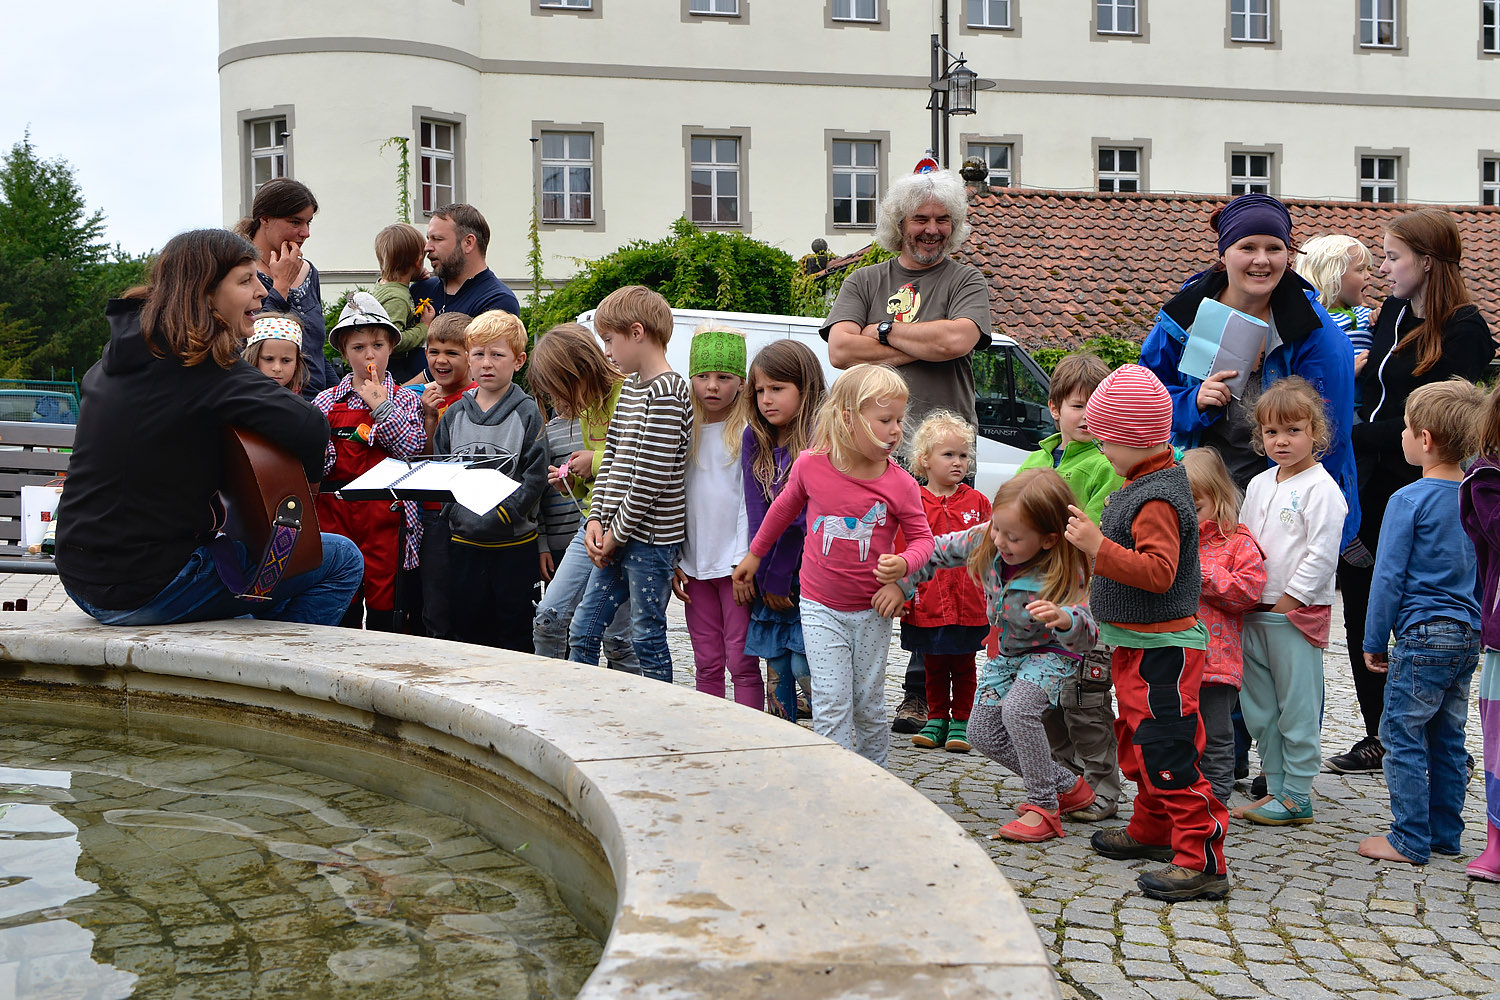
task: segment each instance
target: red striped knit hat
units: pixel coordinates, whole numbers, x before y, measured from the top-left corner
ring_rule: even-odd
[[[1087,429],[1095,438],[1106,442],[1133,447],[1152,447],[1166,442],[1171,438],[1172,415],[1171,398],[1164,386],[1150,370],[1136,364],[1124,364],[1104,379],[1089,398],[1086,408]]]

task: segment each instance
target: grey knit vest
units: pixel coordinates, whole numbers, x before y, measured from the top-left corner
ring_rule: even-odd
[[[1167,592],[1157,594],[1098,575],[1094,576],[1090,591],[1090,608],[1097,621],[1125,624],[1148,624],[1195,616],[1197,612],[1201,585],[1199,563],[1197,513],[1185,470],[1179,465],[1149,473],[1128,483],[1109,497],[1103,510],[1100,527],[1104,536],[1128,549],[1135,549],[1130,527],[1142,507],[1151,500],[1165,500],[1175,508],[1179,520],[1181,543],[1176,576]]]

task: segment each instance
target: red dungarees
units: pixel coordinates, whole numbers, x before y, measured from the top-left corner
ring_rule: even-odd
[[[346,536],[358,544],[364,557],[365,569],[362,591],[366,607],[374,611],[392,611],[394,606],[394,579],[400,564],[400,531],[402,516],[400,506],[383,501],[346,501],[338,499],[331,491],[320,493],[314,502],[321,530]],[[345,402],[334,403],[328,415],[335,451],[335,464],[324,479],[331,483],[346,483],[364,473],[388,456],[383,449],[371,446],[349,436],[359,424],[371,424],[371,410],[350,408]]]

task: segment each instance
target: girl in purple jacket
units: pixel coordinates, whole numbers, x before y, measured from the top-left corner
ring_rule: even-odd
[[[1481,631],[1484,656],[1479,683],[1479,711],[1482,736],[1487,828],[1487,848],[1467,866],[1467,874],[1472,878],[1500,883],[1500,608],[1496,608],[1500,598],[1500,387],[1491,392],[1480,414],[1480,455],[1460,486],[1460,509],[1463,527],[1474,543],[1477,560],[1478,579],[1482,587]]]
[[[820,363],[809,348],[792,340],[777,340],[758,351],[748,370],[749,391],[741,393],[742,411],[746,424],[740,451],[749,536],[757,533],[773,500],[785,485],[794,458],[810,445],[816,414],[826,391]],[[755,573],[753,589],[736,587],[735,599],[739,604],[751,603],[751,620],[746,636],[745,653],[766,659],[767,669],[767,710],[795,722],[797,715],[796,679],[809,677],[798,608],[798,579],[805,532],[805,513],[782,535]]]

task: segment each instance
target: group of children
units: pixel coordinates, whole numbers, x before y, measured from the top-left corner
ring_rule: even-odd
[[[975,431],[952,413],[929,414],[898,465],[909,390],[893,368],[857,364],[826,388],[818,358],[795,340],[774,341],[750,358],[740,332],[710,325],[694,333],[686,379],[667,363],[672,314],[660,294],[631,285],[599,303],[594,330],[562,323],[531,345],[529,383],[551,417],[513,380],[529,359],[526,329],[509,313],[429,316],[424,335],[431,382],[401,387],[387,371],[404,332],[372,296],[356,292],[328,338],[352,370],[315,400],[334,430],[317,509],[324,528],[350,535],[366,554],[366,580],[346,623],[417,630],[394,613],[417,602],[428,634],[573,659],[672,680],[665,611],[673,591],[684,602],[699,690],[724,697],[727,673],[737,702],[796,719],[798,681],[809,685],[814,729],[883,767],[889,750],[883,688],[893,617],[902,616],[901,645],[924,654],[930,715],[914,746],[981,752],[1022,777],[1027,799],[995,837],[1035,843],[1064,835],[1062,817],[1095,821],[1115,814],[1120,768],[1138,789],[1130,825],[1093,834],[1101,855],[1172,862],[1137,878],[1144,893],[1162,899],[1221,898],[1229,889],[1223,850],[1236,757],[1231,711],[1237,701],[1260,753],[1268,793],[1233,814],[1269,826],[1312,822],[1311,781],[1319,766],[1322,671],[1346,501],[1319,461],[1330,430],[1317,390],[1296,376],[1270,384],[1255,402],[1253,445],[1273,463],[1240,495],[1213,449],[1173,450],[1170,396],[1148,369],[1072,354],[1056,367],[1049,406],[1059,429],[990,500],[968,486]],[[1425,477],[1395,496],[1383,530],[1366,646],[1372,670],[1389,663],[1387,768],[1396,820],[1389,836],[1366,839],[1360,853],[1423,864],[1431,851],[1457,853],[1463,790],[1463,710],[1479,647],[1500,648],[1493,517],[1500,489],[1500,397],[1491,397],[1482,429],[1473,424],[1480,390],[1458,381],[1426,387],[1410,397],[1406,456]],[[521,487],[483,517],[457,506],[342,502],[332,492],[383,459],[426,452],[494,463]],[[294,392],[301,380],[296,321],[263,314],[244,356]],[[1500,840],[1492,810],[1488,848],[1469,870],[1500,881]],[[1462,489],[1460,463],[1482,438],[1486,454]],[[1484,615],[1474,595],[1475,545],[1486,563]],[[994,651],[977,670],[975,656],[993,630]]]

